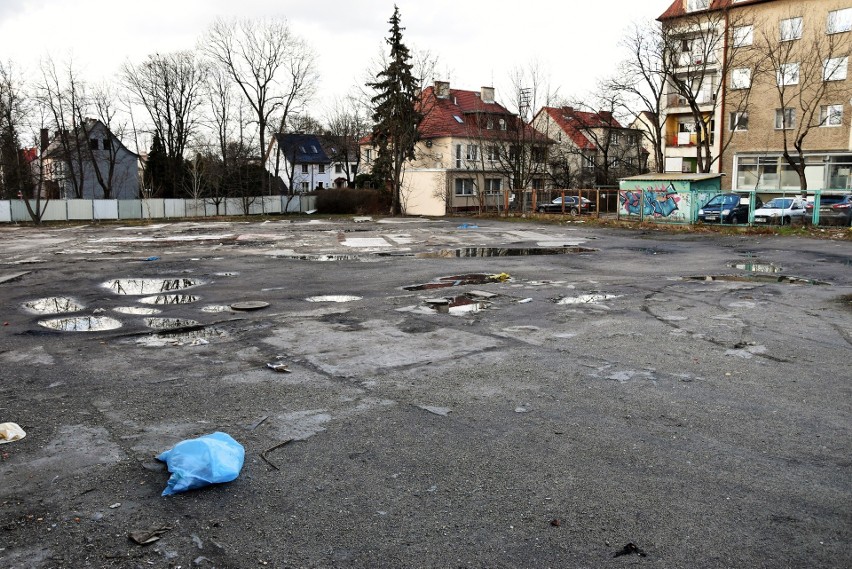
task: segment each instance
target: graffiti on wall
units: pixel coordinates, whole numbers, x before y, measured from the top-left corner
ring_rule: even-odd
[[[663,218],[672,221],[686,221],[689,214],[689,192],[679,193],[670,182],[665,188],[661,185],[648,187],[644,189],[628,190],[620,191],[620,203],[623,213],[630,215],[640,215],[644,217]]]

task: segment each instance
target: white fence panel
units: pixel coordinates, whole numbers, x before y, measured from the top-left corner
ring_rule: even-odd
[[[264,197],[258,197],[256,198],[251,198],[244,200],[244,205],[246,202],[250,202],[248,206],[249,211],[248,212],[249,215],[259,215],[264,213]]]
[[[118,200],[118,213],[120,219],[142,219],[142,200]]]
[[[238,198],[228,198],[224,200],[223,208],[219,209],[221,210],[223,215],[244,215],[243,206],[242,200]]]
[[[11,204],[10,200],[4,200],[0,202],[0,222],[12,222]]]
[[[77,199],[67,200],[67,220],[94,220],[93,200]]]
[[[145,219],[165,218],[165,207],[163,199],[144,199],[142,202],[142,217]]]
[[[186,199],[184,207],[184,212],[187,217],[204,217],[206,208],[205,200],[201,199]]]
[[[263,213],[270,214],[281,213],[282,209],[282,205],[281,200],[279,196],[267,196],[262,198],[263,202]]]
[[[38,205],[42,213],[41,217],[42,221],[62,221],[67,220],[65,200],[39,200]],[[26,222],[33,221],[23,200],[10,200],[10,213],[11,221],[19,221]],[[30,200],[30,207],[35,210],[37,204],[35,200]]]
[[[281,196],[282,210],[287,213],[297,213],[301,211],[301,207],[300,196],[285,196]]]
[[[181,217],[186,217],[186,208],[185,206],[186,200],[182,199],[164,199],[164,216],[168,218]]]
[[[100,220],[115,219],[119,219],[118,206],[118,200],[94,200],[93,209],[94,219]]]

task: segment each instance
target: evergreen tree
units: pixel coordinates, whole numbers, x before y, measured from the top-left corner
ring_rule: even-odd
[[[144,187],[147,193],[146,197],[162,197],[167,193],[166,189],[171,187],[172,181],[169,174],[169,160],[159,135],[155,133],[152,143],[151,149],[148,155],[143,176]]]
[[[403,177],[403,168],[406,160],[413,160],[415,156],[414,150],[418,137],[418,127],[423,118],[417,107],[418,93],[418,84],[412,73],[412,65],[409,61],[411,57],[408,49],[402,42],[402,30],[398,8],[396,5],[390,22],[390,37],[385,40],[390,46],[390,56],[386,68],[377,74],[377,82],[367,84],[378,93],[371,99],[374,105],[372,141],[377,148],[377,157],[373,167],[374,178],[384,180],[387,189],[391,194],[391,213],[395,215],[400,213],[401,186]]]

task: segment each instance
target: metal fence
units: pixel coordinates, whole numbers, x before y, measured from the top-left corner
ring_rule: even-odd
[[[35,211],[38,206],[42,221],[74,221],[125,220],[257,215],[306,212],[315,209],[316,196],[293,196],[271,196],[240,198],[230,198],[218,200],[206,199],[153,199],[131,200],[76,199],[64,200],[57,199],[30,201],[30,207]],[[28,222],[33,220],[23,200],[0,200],[0,222]]]

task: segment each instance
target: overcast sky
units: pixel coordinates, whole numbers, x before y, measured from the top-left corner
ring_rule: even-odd
[[[0,59],[13,61],[34,79],[40,58],[49,53],[58,62],[71,57],[86,79],[97,82],[116,73],[124,61],[141,62],[148,54],[192,48],[215,17],[240,18],[286,17],[293,31],[307,40],[317,52],[321,80],[318,107],[345,93],[362,78],[371,60],[383,49],[393,8],[393,0],[150,0],[130,2],[126,0],[0,0]],[[454,88],[477,90],[484,85],[498,86],[497,99],[511,69],[537,60],[561,95],[568,98],[590,89],[598,78],[611,72],[622,55],[618,45],[622,31],[633,22],[656,18],[668,7],[670,0],[397,0],[405,29],[404,38],[409,47],[429,50],[439,58],[439,79],[449,79]]]

